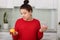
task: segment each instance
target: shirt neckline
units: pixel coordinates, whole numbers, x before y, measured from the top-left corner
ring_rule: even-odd
[[[22,18],[23,21],[28,22],[33,22],[34,21],[34,17],[33,20],[29,21],[27,21]]]

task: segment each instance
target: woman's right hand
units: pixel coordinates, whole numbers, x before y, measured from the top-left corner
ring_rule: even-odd
[[[17,33],[13,27],[11,30],[10,28],[10,34],[13,35],[17,35],[18,33],[18,31]]]
[[[41,25],[41,29],[38,31],[43,32],[45,32],[48,28],[48,26],[46,25]]]

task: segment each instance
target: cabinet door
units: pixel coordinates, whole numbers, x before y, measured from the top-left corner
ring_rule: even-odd
[[[13,8],[13,0],[7,0],[7,8]]]
[[[13,2],[14,6],[21,6],[24,2],[24,0],[16,0],[18,1],[14,0]],[[35,0],[29,0],[29,4],[32,6],[34,6],[35,2]]]
[[[13,0],[0,0],[0,8],[13,8]]]
[[[7,4],[7,0],[0,0],[0,8],[4,8],[8,6],[6,6]]]
[[[13,3],[14,6],[18,6],[22,5],[24,0],[14,0]]]
[[[55,33],[44,33],[43,39],[41,40],[56,40],[57,38],[57,34]]]
[[[36,1],[35,4],[36,2],[35,6],[36,8],[45,9],[56,9],[57,7],[57,0],[34,0]]]
[[[36,7],[34,6],[35,4],[35,0],[29,0],[29,4],[33,7]]]

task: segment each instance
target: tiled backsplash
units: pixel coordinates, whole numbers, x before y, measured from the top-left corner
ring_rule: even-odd
[[[57,23],[56,25],[57,21],[57,15],[56,11],[58,10],[54,9],[37,9],[33,8],[33,13],[32,13],[34,18],[36,18],[40,20],[41,24],[47,24],[48,25],[48,29],[56,29]],[[4,12],[7,12],[8,18],[7,16],[9,27],[10,28],[14,27],[16,20],[21,17],[20,10],[19,12],[19,7],[16,7],[12,9],[0,9],[0,23],[2,26],[3,28],[3,16]]]

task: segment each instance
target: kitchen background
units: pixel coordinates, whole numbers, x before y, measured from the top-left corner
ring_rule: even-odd
[[[60,35],[59,37],[60,33],[60,24],[59,26],[60,18],[60,8],[59,10],[60,6],[59,3],[60,5],[60,0],[30,0],[30,3],[28,4],[32,5],[33,9],[33,13],[32,13],[34,18],[36,18],[40,20],[42,25],[43,24],[44,24],[48,26],[48,29],[45,33],[44,31],[44,36],[42,40],[60,40]],[[0,0],[0,40],[12,40],[11,35],[9,33],[9,29],[14,27],[15,23],[18,18],[21,18],[21,15],[19,10],[21,10],[19,8],[21,4],[22,4],[24,0]],[[6,11],[6,14],[8,22],[6,25],[3,20],[4,16],[4,14]]]

